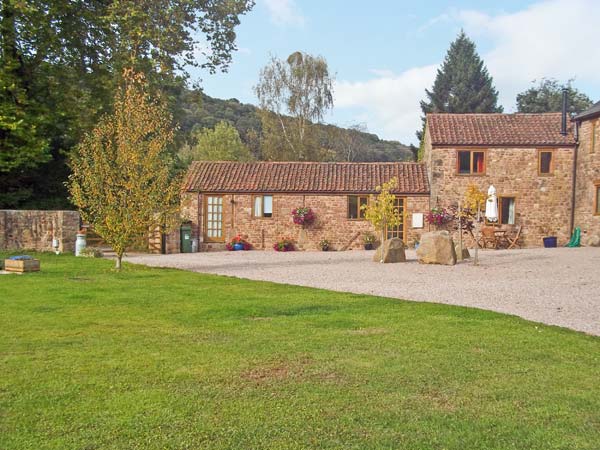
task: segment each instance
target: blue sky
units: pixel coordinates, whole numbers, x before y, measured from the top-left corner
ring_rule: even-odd
[[[252,87],[257,81],[260,68],[267,63],[270,54],[283,58],[297,50],[324,56],[336,78],[333,110],[325,120],[343,126],[360,123],[383,138],[415,143],[414,131],[419,127],[419,100],[424,97],[424,89],[430,87],[449,45],[462,27],[475,42],[500,92],[500,101],[506,112],[514,112],[516,94],[530,87],[532,80],[548,77],[564,80],[575,78],[574,85],[596,101],[600,100],[600,49],[597,44],[600,19],[600,0],[488,1],[429,1],[414,2],[379,0],[368,2],[353,0],[257,0],[254,9],[244,17],[237,30],[239,51],[234,54],[229,72],[212,75],[201,71],[191,70],[193,80],[201,79],[201,85],[207,94],[221,98],[235,98],[247,103],[257,103]]]

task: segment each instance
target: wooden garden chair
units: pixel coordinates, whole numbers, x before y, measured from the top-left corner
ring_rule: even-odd
[[[522,226],[520,225],[516,225],[518,226],[513,226],[511,230],[508,231],[506,235],[506,239],[508,243],[510,245],[506,248],[511,249],[517,246],[521,249],[521,234]]]
[[[485,226],[481,228],[481,232],[480,247],[483,248],[487,248],[490,243],[494,249],[498,249],[498,239],[495,232],[495,227]]]

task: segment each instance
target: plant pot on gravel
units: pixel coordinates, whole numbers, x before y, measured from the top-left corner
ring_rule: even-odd
[[[376,240],[375,236],[371,233],[366,232],[368,233],[363,234],[363,237],[362,237],[365,251],[366,250],[371,250],[374,248],[374,244]]]
[[[557,246],[557,237],[555,236],[546,236],[548,237],[543,237],[543,244],[545,248],[556,248]]]

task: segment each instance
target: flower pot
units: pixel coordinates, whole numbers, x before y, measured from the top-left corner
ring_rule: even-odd
[[[367,250],[372,250],[373,248],[373,244],[371,243],[365,243],[364,245],[364,249]]]
[[[557,246],[557,237],[555,236],[550,236],[548,237],[544,237],[543,239],[543,243],[545,248],[556,248]]]
[[[329,247],[330,246],[322,246],[322,251],[328,251]]]
[[[240,243],[235,243],[233,246],[233,250],[236,251],[240,251],[244,250],[244,244]]]

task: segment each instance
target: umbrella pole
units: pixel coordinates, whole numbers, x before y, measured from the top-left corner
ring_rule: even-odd
[[[458,208],[459,220],[459,249],[460,255],[457,255],[457,259],[460,261],[464,260],[463,259],[463,249],[462,228],[462,223],[463,219],[462,214],[462,204],[459,200]]]
[[[479,265],[478,254],[479,243],[480,237],[480,202],[478,199],[477,204],[477,212],[476,225],[475,252],[474,261],[474,265],[477,266]]]

